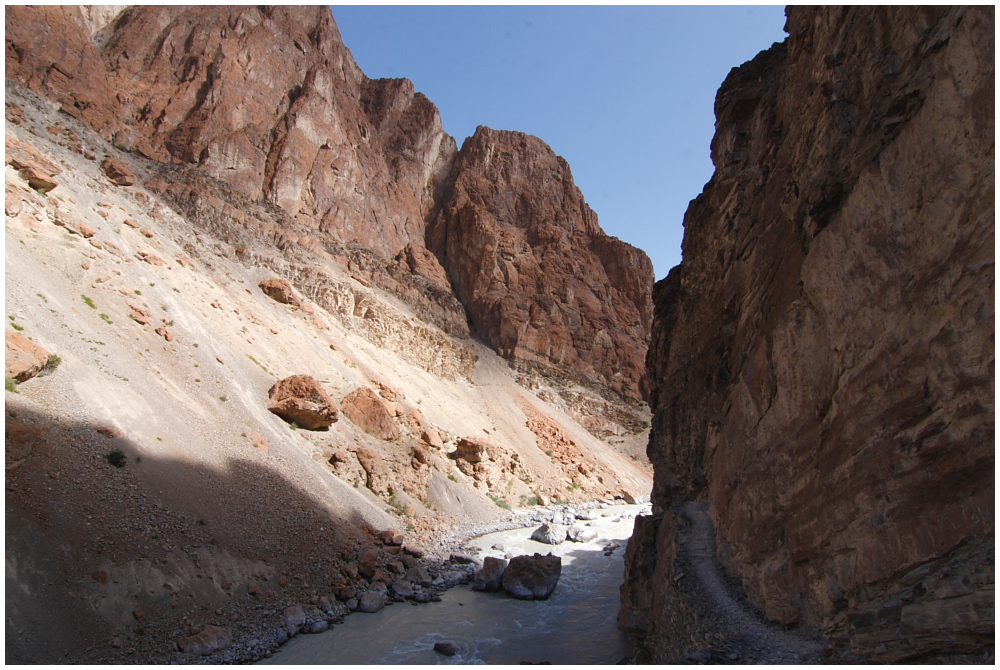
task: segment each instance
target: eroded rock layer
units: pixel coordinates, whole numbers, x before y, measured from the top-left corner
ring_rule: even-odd
[[[469,337],[469,325],[509,359],[550,369],[633,398],[645,393],[643,360],[651,318],[652,267],[644,253],[603,233],[572,180],[568,166],[537,138],[482,129],[469,141],[458,166],[455,140],[443,132],[437,109],[405,79],[369,79],[356,67],[327,7],[133,7],[123,10],[47,6],[11,8],[6,14],[6,76],[61,103],[64,112],[88,124],[114,145],[162,163],[192,167],[231,188],[230,197],[203,198],[219,188],[189,189],[190,176],[179,187],[167,180],[183,173],[166,167],[149,187],[188,208],[194,204],[198,218],[244,218],[239,199],[277,209],[282,229],[264,232],[284,244],[339,256],[350,271],[407,301],[419,317],[458,337]]]
[[[893,661],[991,650],[994,636],[994,10],[990,8],[793,8],[788,8],[787,40],[731,72],[718,93],[712,155],[716,173],[684,217],[683,262],[654,287],[655,316],[647,367],[654,411],[648,454],[655,467],[654,501],[662,515],[636,525],[623,594],[623,623],[657,660],[669,659],[671,614],[672,500],[711,499],[720,555],[755,604],[771,619],[790,626],[817,626],[827,635],[834,659]]]

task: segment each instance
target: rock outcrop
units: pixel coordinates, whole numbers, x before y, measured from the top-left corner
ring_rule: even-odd
[[[325,429],[337,421],[339,413],[336,406],[325,390],[315,379],[307,375],[293,375],[277,382],[271,387],[268,393],[267,409],[288,422],[293,422],[300,427],[311,430]]]
[[[436,254],[451,278],[456,295],[466,305],[475,331],[506,358],[548,369],[554,368],[585,380],[606,385],[626,396],[637,397],[644,392],[644,352],[653,313],[649,293],[653,278],[651,263],[643,252],[604,233],[573,180],[568,164],[539,139],[519,132],[497,131],[481,126],[464,143],[453,168],[450,195],[427,234],[428,248]]]
[[[21,382],[27,381],[43,370],[49,358],[49,352],[22,335],[9,329],[5,329],[5,377]]]
[[[356,425],[367,433],[382,440],[390,441],[399,438],[399,428],[394,419],[395,414],[388,409],[386,401],[382,400],[370,387],[359,387],[344,397],[341,402],[341,408],[344,414]]]
[[[787,11],[788,38],[730,73],[716,98],[715,175],[686,213],[682,263],[654,288],[655,316],[647,366],[654,412],[648,454],[655,469],[654,516],[638,520],[628,553],[621,623],[656,661],[668,661],[677,592],[671,588],[675,520],[669,509],[675,500],[711,500],[720,556],[767,618],[789,626],[818,626],[829,639],[831,659],[892,662],[981,652],[994,646],[994,550],[994,10],[990,8],[792,8]]]

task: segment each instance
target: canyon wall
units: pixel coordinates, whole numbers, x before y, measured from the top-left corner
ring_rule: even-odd
[[[653,516],[637,522],[626,571],[621,622],[652,660],[672,660],[671,621],[677,609],[670,593],[676,517],[670,511],[675,500],[710,500],[721,559],[767,617],[788,626],[814,626],[827,636],[831,660],[897,661],[979,652],[993,646],[994,568],[994,8],[790,8],[786,11],[788,38],[730,73],[717,95],[712,179],[686,212],[682,263],[655,286],[653,332],[646,364],[654,412],[648,454],[655,467]]]
[[[6,14],[6,76],[62,104],[62,111],[83,121],[117,146],[162,163],[190,166],[230,186],[239,196],[276,207],[287,216],[285,238],[345,258],[345,264],[411,304],[419,316],[462,338],[470,334],[465,316],[479,335],[509,359],[635,398],[645,395],[643,359],[651,320],[652,265],[643,252],[604,234],[574,184],[566,163],[535,137],[480,129],[458,156],[455,140],[443,132],[437,108],[404,79],[369,79],[356,66],[327,7],[131,7],[119,13],[84,7],[11,7]]]

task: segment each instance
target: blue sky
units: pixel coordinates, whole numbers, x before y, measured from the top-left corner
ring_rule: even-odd
[[[479,125],[525,132],[539,137],[569,162],[575,181],[606,231],[648,252],[658,280],[680,261],[683,215],[689,201],[698,195],[713,172],[708,149],[714,129],[714,94],[730,70],[785,37],[783,7],[579,6],[332,6],[333,15],[357,63],[368,77],[406,77],[438,107],[444,128],[460,145]]]

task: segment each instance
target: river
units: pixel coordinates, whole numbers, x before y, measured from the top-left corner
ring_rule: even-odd
[[[614,664],[631,653],[626,637],[617,628],[624,550],[637,513],[648,512],[648,506],[617,505],[598,510],[599,518],[589,522],[598,533],[598,539],[585,543],[566,542],[553,546],[529,540],[534,527],[491,533],[471,540],[468,544],[481,550],[477,557],[548,553],[562,556],[562,574],[553,595],[546,601],[520,601],[501,593],[473,592],[470,585],[455,587],[442,594],[442,602],[417,605],[398,602],[373,614],[355,613],[326,633],[296,636],[264,663],[293,664],[517,664],[522,662],[562,664]],[[452,658],[433,651],[435,642],[452,642],[459,650]],[[608,557],[603,549],[611,542],[620,545]],[[503,550],[490,549],[495,545],[503,546]]]

